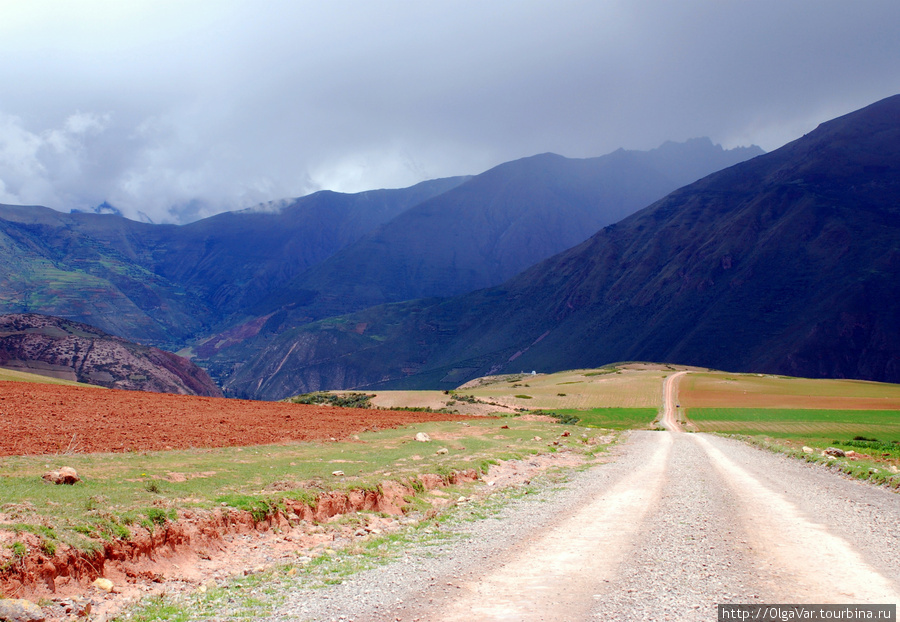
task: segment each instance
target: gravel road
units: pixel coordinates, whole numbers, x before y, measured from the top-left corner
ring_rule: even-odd
[[[715,620],[717,603],[900,603],[900,495],[837,475],[824,469],[720,437],[674,432],[634,432],[615,451],[615,460],[575,474],[567,484],[509,504],[498,517],[464,525],[471,538],[444,547],[435,557],[413,548],[405,559],[322,590],[294,593],[274,619],[371,621],[550,620]]]

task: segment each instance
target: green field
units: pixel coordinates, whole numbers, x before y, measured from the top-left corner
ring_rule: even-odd
[[[894,410],[775,409],[729,408],[691,408],[689,412],[689,419],[700,432],[714,432],[755,436],[763,435],[774,438],[789,440],[820,448],[831,445],[892,459],[900,459],[900,411]]]
[[[558,409],[551,412],[561,415],[567,415],[577,417],[579,421],[577,425],[588,427],[614,429],[618,430],[629,429],[649,428],[659,413],[658,409],[652,408],[595,408],[590,410],[568,409]]]

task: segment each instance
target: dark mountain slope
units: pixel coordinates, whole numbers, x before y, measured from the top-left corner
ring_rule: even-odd
[[[221,392],[204,371],[186,359],[165,351],[128,342],[104,333],[90,326],[58,318],[34,314],[11,314],[0,316],[0,367],[20,370],[112,388],[209,396],[222,396]]]
[[[466,178],[428,181],[408,189],[374,191],[352,195],[321,191],[275,209],[227,213],[183,226],[145,224],[110,215],[74,213],[64,214],[42,207],[0,206],[0,312],[39,312],[83,321],[132,340],[162,344],[183,344],[185,340],[233,315],[245,313],[247,308],[300,272],[321,261],[370,230],[412,206],[458,185]]]
[[[316,319],[384,303],[431,296],[449,296],[499,284],[537,262],[578,243],[603,226],[619,220],[681,186],[712,172],[763,153],[757,146],[726,151],[704,138],[681,143],[669,143],[649,152],[619,150],[606,156],[578,160],[547,153],[500,165],[405,212],[298,277],[277,300],[301,303],[293,315]]]
[[[374,385],[445,388],[486,373],[596,366],[612,361],[640,359],[693,364],[732,370],[900,381],[900,95],[824,124],[810,134],[774,152],[714,174],[680,190],[579,245],[532,268],[499,287],[440,302],[390,305],[319,323],[287,335],[236,375],[227,389],[269,398],[318,388]]]

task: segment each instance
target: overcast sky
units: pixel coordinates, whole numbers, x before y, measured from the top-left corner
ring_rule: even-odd
[[[618,148],[650,149],[666,141],[706,136],[726,147],[757,144],[770,151],[813,129],[819,123],[900,92],[900,0],[589,0],[585,1],[475,0],[255,0],[0,0],[0,203],[41,204],[63,211],[109,202],[134,219],[144,213],[156,222],[177,222],[323,189],[351,192],[374,188],[406,186],[428,178],[478,173],[501,162],[549,151],[572,157],[600,156]]]

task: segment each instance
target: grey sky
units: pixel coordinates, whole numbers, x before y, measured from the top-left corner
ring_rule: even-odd
[[[618,148],[649,149],[667,141],[706,135],[726,147],[755,143],[770,151],[814,128],[816,124],[900,91],[900,3],[896,0],[636,0],[608,1],[324,0],[318,1],[0,0],[0,203],[43,204],[64,211],[110,202],[135,219],[141,211],[157,222],[185,220],[325,188],[345,191],[404,186],[428,178],[480,172],[503,161],[549,151],[572,157],[600,156]]]

